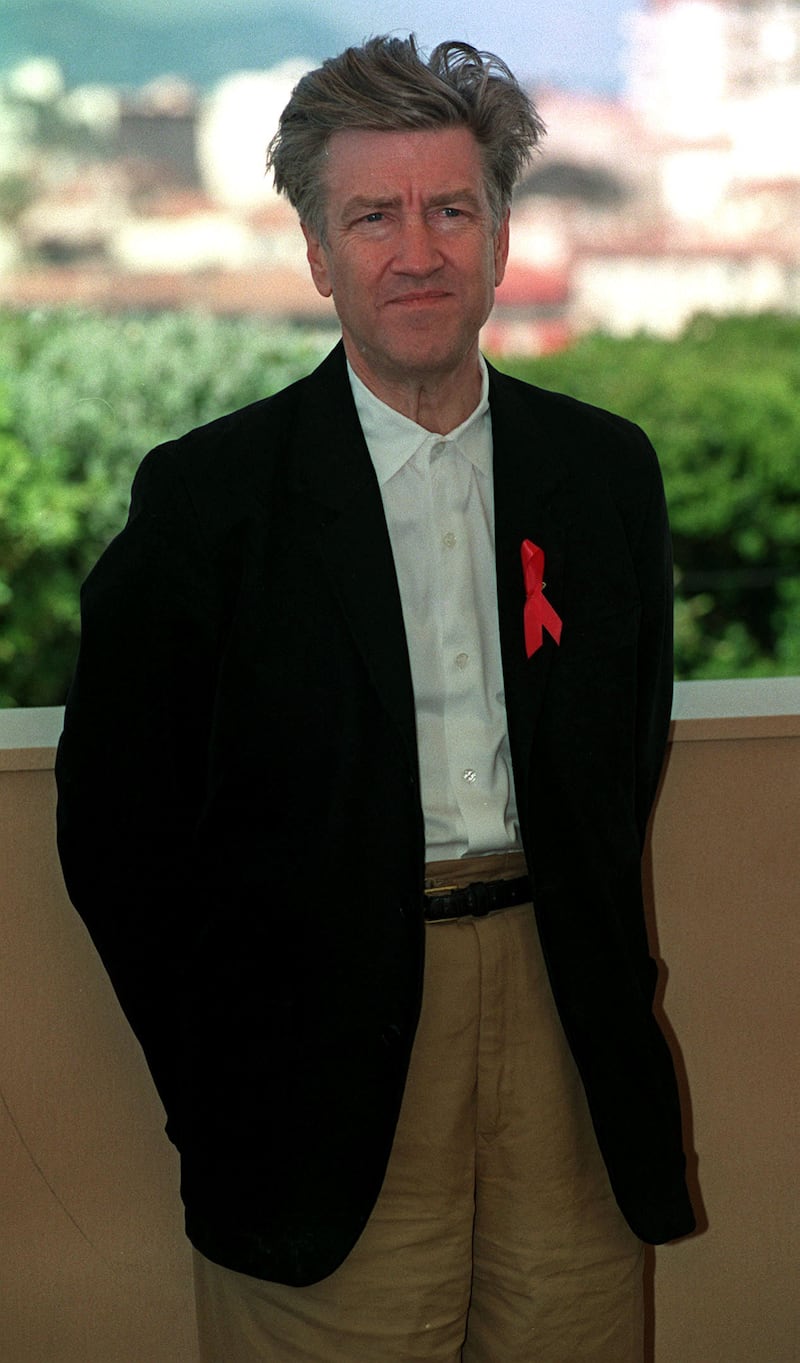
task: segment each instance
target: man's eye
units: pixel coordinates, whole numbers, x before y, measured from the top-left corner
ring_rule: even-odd
[[[377,210],[365,215],[363,221],[370,223],[381,222],[385,215],[380,211]]]
[[[462,216],[462,210],[451,206],[444,206],[441,211],[444,216],[450,218],[456,218]]]

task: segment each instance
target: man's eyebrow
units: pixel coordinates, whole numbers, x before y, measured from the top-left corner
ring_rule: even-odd
[[[432,196],[427,202],[430,207],[444,206],[448,204],[465,203],[475,208],[480,209],[482,205],[479,197],[473,189],[468,187],[447,190]]]
[[[402,196],[378,195],[374,196],[356,195],[346,201],[341,210],[341,218],[346,221],[365,213],[402,207]],[[426,208],[433,208],[453,204],[462,203],[479,210],[482,208],[481,200],[474,190],[468,187],[449,189],[438,192],[425,201]]]
[[[341,213],[342,218],[346,220],[365,212],[378,211],[385,209],[399,207],[402,201],[400,196],[365,196],[357,195],[346,201],[342,208]]]

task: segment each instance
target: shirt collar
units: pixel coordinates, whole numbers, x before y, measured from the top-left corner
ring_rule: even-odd
[[[430,432],[383,402],[360,380],[348,362],[347,369],[358,417],[381,487],[423,447],[452,443],[482,474],[491,475],[492,463],[491,423],[489,413],[489,384],[488,369],[483,356],[479,354],[481,378],[481,392],[477,406],[461,425],[445,435]]]

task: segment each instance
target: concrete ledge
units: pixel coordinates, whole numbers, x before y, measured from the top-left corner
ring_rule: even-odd
[[[46,770],[53,768],[56,748],[63,725],[63,707],[0,709],[0,771],[29,770]]]
[[[800,736],[800,676],[756,679],[680,682],[675,687],[670,738],[672,742]],[[0,709],[0,771],[27,770],[44,770],[52,768],[63,719],[62,706],[23,709]]]
[[[670,740],[676,742],[800,736],[800,676],[718,681],[699,681],[676,683],[674,696]]]

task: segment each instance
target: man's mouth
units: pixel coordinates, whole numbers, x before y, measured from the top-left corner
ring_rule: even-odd
[[[391,304],[434,304],[450,297],[449,293],[444,290],[421,290],[404,293],[387,300]]]

